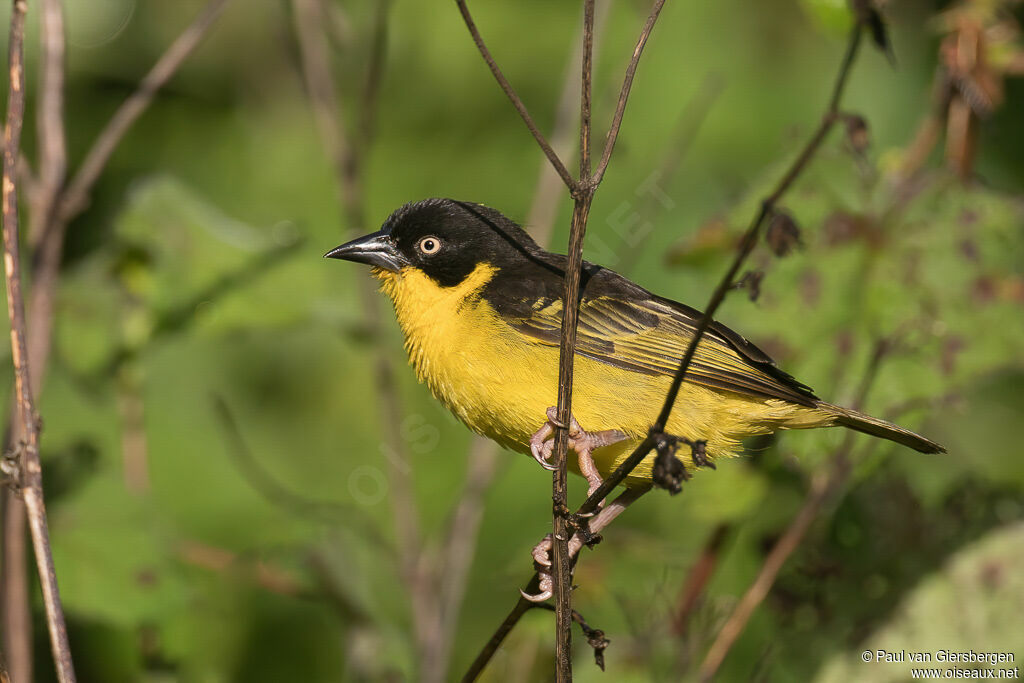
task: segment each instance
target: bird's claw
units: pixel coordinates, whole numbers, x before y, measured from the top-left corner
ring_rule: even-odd
[[[549,471],[553,471],[557,468],[549,462],[553,451],[553,441],[549,437],[554,433],[554,427],[548,422],[543,425],[530,439],[530,448],[533,458],[545,469]]]
[[[530,602],[539,603],[544,602],[553,596],[553,581],[551,575],[552,561],[550,555],[553,548],[552,534],[548,534],[532,549],[531,553],[539,579],[539,586],[540,592],[536,594],[530,594],[520,589],[521,596]]]
[[[625,434],[617,430],[607,430],[591,433],[586,432],[579,424],[574,416],[570,416],[568,428],[569,437],[568,446],[578,454],[580,472],[588,479],[588,496],[593,494],[603,482],[592,457],[592,451],[602,447],[614,444],[627,438]],[[546,470],[552,471],[556,468],[550,462],[554,447],[554,440],[552,436],[556,427],[566,427],[557,418],[557,407],[549,407],[546,412],[547,421],[541,427],[530,439],[530,448],[532,456]]]

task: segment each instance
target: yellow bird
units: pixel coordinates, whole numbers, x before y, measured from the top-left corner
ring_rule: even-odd
[[[446,199],[430,199],[405,205],[392,214],[379,231],[332,249],[325,256],[368,264],[393,303],[409,357],[420,381],[468,427],[514,450],[531,454],[547,468],[556,400],[565,256],[544,251],[524,230],[496,210],[477,204]],[[702,315],[697,310],[647,291],[614,271],[584,262],[572,404],[571,445],[579,457],[569,468],[587,477],[591,491],[639,444],[656,418],[674,374]],[[769,356],[730,328],[715,322],[700,342],[666,427],[668,433],[706,442],[707,462],[739,454],[744,439],[778,430],[839,426],[891,440],[924,453],[945,452],[942,446],[889,422],[822,401],[807,387],[776,367]],[[654,455],[649,455],[626,480],[626,486],[649,485]],[[682,454],[688,469],[704,463]]]

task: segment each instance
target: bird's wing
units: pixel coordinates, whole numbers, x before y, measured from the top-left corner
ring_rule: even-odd
[[[643,292],[649,297],[624,299],[616,296],[601,296],[583,299],[580,307],[576,353],[627,370],[654,375],[674,375],[699,323],[701,314],[690,307]],[[687,381],[710,387],[761,397],[777,398],[813,407],[818,401],[810,389],[776,367],[770,357],[750,342],[720,323],[712,323],[697,348],[686,376]],[[561,340],[562,300],[546,298],[536,300],[528,314],[508,321],[515,329],[543,344],[557,347]]]

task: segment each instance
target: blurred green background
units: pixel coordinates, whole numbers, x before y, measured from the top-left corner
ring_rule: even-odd
[[[366,225],[346,225],[331,161],[318,132],[304,86],[291,2],[236,0],[112,156],[86,212],[70,226],[59,295],[52,367],[41,396],[44,469],[54,550],[79,678],[84,681],[421,681],[423,674],[408,584],[396,562],[393,476],[412,475],[415,513],[426,543],[421,570],[435,569],[466,476],[471,434],[436,403],[407,366],[397,327],[381,295],[382,330],[368,329],[358,293],[363,269],[319,258],[354,232],[371,231],[404,202],[439,195],[486,203],[525,223],[544,159],[476,52],[454,3],[396,0],[391,7],[374,138],[365,158]],[[829,401],[850,403],[876,340],[895,336],[900,343],[882,362],[865,407],[945,443],[950,454],[930,457],[858,436],[850,479],[825,507],[723,665],[720,681],[907,680],[910,665],[861,663],[862,649],[1007,651],[1023,658],[1024,472],[1019,423],[1024,403],[1024,79],[1007,74],[1004,97],[982,121],[969,183],[945,169],[941,140],[912,179],[900,176],[908,149],[934,105],[933,86],[950,4],[910,0],[885,3],[896,65],[866,42],[854,68],[843,108],[866,119],[872,144],[860,154],[838,129],[783,204],[801,226],[803,246],[781,260],[760,247],[750,265],[766,272],[758,301],[736,292],[719,315]],[[845,44],[849,12],[840,0],[668,2],[642,59],[614,159],[591,213],[586,257],[623,272],[657,293],[700,307],[706,302],[758,202],[818,122]],[[827,431],[785,434],[692,479],[677,498],[658,492],[637,503],[579,563],[574,606],[611,639],[602,675],[577,631],[576,676],[581,681],[687,680],[803,499],[813,473],[826,471],[843,434]],[[71,0],[67,11],[67,130],[72,168],[114,110],[204,3],[195,1]],[[529,458],[502,452],[486,496],[445,680],[457,678],[514,602],[530,570],[528,551],[550,526],[550,478]],[[544,131],[550,130],[579,27],[579,2],[469,3],[496,58]],[[331,62],[347,126],[356,118],[373,36],[374,2],[328,0]],[[595,140],[601,140],[647,3],[617,0],[608,8],[595,66]],[[552,664],[552,616],[538,609],[528,614],[490,665],[487,681],[549,680]],[[682,629],[672,626],[688,574],[716,528],[723,535],[716,570]],[[403,415],[398,426],[383,423],[373,367],[378,351],[393,359]],[[34,113],[39,15],[31,2],[27,34],[29,107],[23,150],[35,160]],[[981,25],[1012,27],[1023,15],[1018,4],[972,2]],[[36,678],[52,678],[40,598],[34,595]],[[1021,39],[1007,27],[989,41],[995,71],[1019,56]],[[561,194],[552,247],[564,251],[571,207]],[[396,456],[381,434],[396,429],[408,453]]]

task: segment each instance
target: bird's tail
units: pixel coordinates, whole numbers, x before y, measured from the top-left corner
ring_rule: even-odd
[[[926,454],[945,453],[946,449],[941,445],[927,439],[911,431],[881,419],[853,410],[822,402],[819,407],[832,413],[835,417],[835,424],[841,425],[856,431],[892,441]]]

